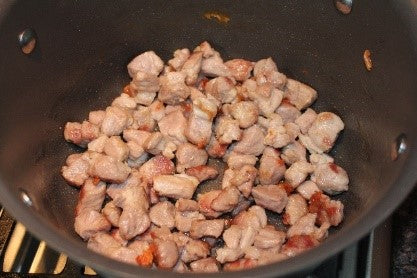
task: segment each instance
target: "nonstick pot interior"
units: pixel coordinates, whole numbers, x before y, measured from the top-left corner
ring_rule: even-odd
[[[409,29],[389,1],[356,1],[351,14],[345,15],[338,12],[331,1],[157,1],[121,1],[113,2],[91,1],[5,1],[0,3],[4,8],[0,15],[0,90],[1,94],[0,111],[0,200],[16,218],[24,223],[34,234],[83,263],[93,266],[104,274],[133,275],[141,271],[150,277],[161,273],[116,262],[88,251],[73,230],[74,209],[79,192],[65,183],[59,173],[67,155],[80,150],[65,142],[62,135],[64,123],[68,121],[81,121],[88,116],[88,111],[105,108],[129,80],[125,67],[131,58],[144,51],[153,50],[167,61],[175,49],[185,47],[193,48],[206,39],[227,59],[241,57],[254,60],[272,56],[281,71],[316,88],[320,96],[314,107],[319,111],[332,111],[341,115],[346,127],[332,153],[340,165],[348,171],[351,180],[349,192],[337,196],[345,203],[345,219],[342,225],[331,233],[330,238],[319,247],[293,259],[245,272],[247,276],[254,275],[267,276],[291,273],[316,263],[340,250],[363,235],[392,211],[408,193],[417,179],[415,146],[417,133],[415,121],[417,117],[417,60]],[[33,28],[37,35],[37,46],[31,55],[23,54],[17,42],[17,35],[27,27]],[[408,148],[395,162],[391,158],[392,144],[400,134],[405,134]],[[230,23],[224,24],[202,18],[206,11],[220,11],[230,16]],[[365,49],[371,50],[374,67],[369,73],[363,65],[362,54]],[[22,197],[27,195],[31,201],[22,202]],[[241,276],[241,272],[225,274]]]

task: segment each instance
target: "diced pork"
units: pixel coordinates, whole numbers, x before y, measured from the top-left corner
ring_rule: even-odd
[[[128,109],[135,109],[137,105],[137,104],[134,98],[131,97],[127,94],[123,93],[112,102],[112,106],[117,106]]]
[[[143,164],[139,170],[139,172],[143,180],[148,183],[153,183],[153,178],[160,175],[167,175],[174,174],[175,170],[174,163],[169,159],[161,155],[157,155],[149,160],[145,163]]]
[[[175,50],[174,54],[174,58],[168,61],[168,65],[170,65],[174,70],[179,71],[190,56],[190,50],[186,48],[182,49],[179,49]]]
[[[118,227],[119,223],[120,216],[122,212],[122,210],[114,204],[115,203],[111,201],[106,204],[102,210],[102,213],[111,224],[113,226]]]
[[[254,198],[257,205],[278,213],[281,213],[285,207],[288,201],[288,199],[286,191],[277,185],[260,185],[253,188],[252,191],[252,195]]]
[[[232,141],[240,140],[242,136],[242,132],[240,128],[239,129],[239,125],[238,121],[226,116],[222,116],[217,119],[217,122],[215,128],[216,133],[216,137],[220,144],[228,144],[232,143]]]
[[[299,161],[294,163],[289,167],[285,173],[285,179],[295,188],[302,183],[306,179],[308,175],[314,171],[314,166],[309,163],[305,161]]]
[[[179,255],[177,246],[174,241],[170,240],[155,239],[153,245],[154,243],[155,249],[154,253],[155,255],[155,262],[157,267],[163,269],[169,269],[175,266],[179,258]]]
[[[215,259],[210,257],[208,258],[202,259],[195,261],[190,264],[191,270],[194,272],[210,273],[219,271],[219,267]]]
[[[210,139],[209,143],[206,148],[207,152],[208,153],[210,157],[218,158],[223,157],[226,153],[228,145],[226,144],[220,144],[220,142],[216,139],[214,135],[212,135]]]
[[[190,94],[190,90],[186,84],[185,85],[185,81],[186,75],[181,72],[170,72],[165,75],[160,77],[160,89],[158,95],[158,99],[164,103],[172,105],[175,105],[185,100]]]
[[[207,152],[203,149],[200,149],[194,145],[189,143],[186,143],[179,145],[176,154],[176,158],[177,166],[176,168],[178,173],[184,172],[184,170],[193,167],[204,165],[207,163],[208,156]]]
[[[88,121],[93,124],[99,126],[101,126],[101,124],[105,116],[105,111],[101,110],[96,110],[98,111],[93,111],[89,112],[89,117]]]
[[[129,154],[129,149],[128,147],[119,136],[112,136],[106,140],[105,144],[103,149],[105,154],[114,158],[118,161],[122,161],[126,160]]]
[[[319,243],[313,236],[309,235],[297,235],[290,237],[284,245],[282,251],[286,256],[292,257],[296,255],[314,247],[318,245]]]
[[[158,126],[160,131],[163,135],[168,136],[177,146],[188,141],[184,134],[187,124],[187,120],[184,116],[182,112],[177,110],[166,115],[158,122]]]
[[[259,233],[255,236],[254,241],[254,246],[258,248],[266,249],[271,248],[281,248],[282,244],[285,242],[286,234],[286,233],[275,229],[273,226],[268,225],[260,230],[259,229]]]
[[[340,118],[340,117],[333,113],[329,112],[321,112],[317,117],[308,131],[308,135],[314,145],[320,150],[319,153],[329,151],[333,146],[337,138],[340,131],[344,129],[344,124]]]
[[[248,128],[253,125],[257,122],[259,113],[258,108],[253,102],[249,101],[241,101],[235,103],[231,105],[230,110],[232,117],[238,121],[241,128]]]
[[[309,180],[308,180],[299,185],[296,190],[301,195],[306,199],[309,200],[314,193],[317,192],[321,192],[321,191],[315,183]]]
[[[238,189],[234,186],[229,186],[221,191],[221,193],[212,201],[211,205],[210,205],[213,210],[220,212],[228,212],[234,209],[237,204],[238,204],[239,200],[240,193]]]
[[[77,187],[81,186],[89,176],[88,174],[88,170],[90,166],[89,162],[80,154],[73,154],[69,156],[68,157],[66,161],[66,165],[62,166],[61,173],[65,180],[70,184]]]
[[[187,175],[195,177],[199,180],[200,183],[206,180],[213,179],[217,177],[218,175],[218,171],[214,168],[210,166],[204,165],[199,165],[201,166],[197,166],[186,169],[185,172]]]
[[[230,72],[232,77],[238,81],[242,82],[249,78],[254,65],[254,63],[243,59],[234,59],[228,61],[224,63],[228,68]]]
[[[277,108],[275,112],[279,115],[280,115],[282,119],[284,124],[288,123],[292,123],[296,121],[296,119],[300,117],[301,116],[301,112],[295,107],[289,103],[283,101],[279,107]]]
[[[86,147],[88,143],[92,141],[97,138],[98,138],[99,134],[99,127],[85,120],[82,124],[74,122],[70,122],[66,123],[64,130],[64,136],[66,141],[73,143],[82,147]]]
[[[283,160],[279,157],[279,152],[273,148],[269,147],[266,147],[260,160],[259,173],[259,179],[260,183],[264,185],[271,184],[275,184],[279,182],[283,177],[286,170],[285,164]]]
[[[111,227],[110,223],[100,212],[93,210],[89,210],[78,215],[75,219],[74,226],[75,230],[84,240],[88,240],[92,236],[97,233],[101,231],[109,231]]]
[[[226,160],[228,167],[232,169],[238,169],[244,166],[245,165],[249,165],[253,166],[256,164],[257,160],[256,156],[255,155],[247,154],[242,154],[234,152],[231,152],[228,156]]]
[[[210,247],[206,242],[199,240],[190,240],[185,246],[181,255],[181,260],[187,263],[201,259],[205,258],[209,255],[210,251]]]
[[[329,163],[318,164],[315,169],[311,177],[311,180],[316,183],[316,184],[320,189],[329,194],[337,194],[348,190],[348,186],[349,180],[348,176],[345,170],[339,166],[331,162]]]
[[[171,202],[167,201],[163,201],[158,203],[152,207],[150,208],[149,215],[151,222],[156,225],[162,227],[160,226],[165,226],[171,229],[175,226],[175,208],[173,204]]]
[[[278,108],[281,103],[283,96],[283,92],[280,90],[275,88],[270,84],[264,84],[257,87],[255,83],[255,90],[252,90],[251,86],[245,86],[248,90],[248,97],[257,104],[259,110],[259,114],[267,117],[273,113]],[[249,79],[242,85],[250,85],[245,83],[251,80]]]
[[[327,222],[334,226],[339,225],[343,218],[343,212],[344,206],[340,201],[332,200],[327,196],[320,192],[316,192],[311,196],[309,203],[309,212],[313,213],[317,213],[317,223],[320,225]]]
[[[231,76],[231,73],[228,67],[224,64],[222,59],[218,53],[214,53],[214,55],[210,57],[203,60],[202,62],[202,66],[201,71],[204,75],[212,77],[216,77],[221,76],[226,77]]]
[[[317,98],[317,91],[307,85],[293,79],[287,79],[287,82],[285,86],[284,93],[284,97],[286,97],[292,105],[294,105],[298,110],[302,110],[311,105]]]
[[[233,150],[236,152],[251,155],[256,155],[254,156],[260,155],[263,151],[265,147],[264,142],[264,136],[265,138],[263,131],[259,126],[255,125],[254,125],[243,131],[242,139],[236,144]]]
[[[156,96],[156,94],[160,88],[160,81],[157,75],[150,73],[142,71],[138,71],[133,77],[133,79],[129,86],[130,92],[133,92],[132,96],[136,103],[143,105],[148,106],[152,103]]]
[[[185,174],[177,174],[175,175],[161,175],[154,177],[153,182],[153,188],[158,192],[159,196],[163,196],[177,199],[182,198],[187,199],[191,199],[197,187],[199,182],[195,177],[189,176]]]
[[[222,191],[220,190],[214,190],[201,194],[197,195],[199,211],[203,214],[208,217],[215,218],[222,214],[221,212],[218,212],[212,209],[211,205],[214,199],[215,199],[219,196]]]
[[[308,212],[307,204],[304,198],[299,194],[293,194],[288,197],[288,202],[285,208],[285,212],[283,216],[283,223],[287,225],[293,225],[303,216]]]
[[[229,182],[231,187],[236,186],[242,194],[244,197],[248,198],[252,190],[255,180],[257,176],[258,170],[254,167],[250,165],[244,165],[239,169],[233,170],[233,178],[232,176]],[[225,173],[224,178],[222,182],[222,187],[228,187],[227,182],[225,182],[226,174],[226,170]]]
[[[271,84],[275,87],[281,89],[282,89],[286,83],[286,76],[278,71],[277,67],[275,63],[272,59],[271,57],[269,58],[260,60],[255,64],[254,69],[254,75],[258,84],[270,83]]]
[[[230,103],[235,99],[237,92],[231,79],[224,77],[219,77],[212,79],[208,82],[207,83],[205,87],[206,94],[213,96],[215,98],[222,103]]]
[[[224,228],[224,220],[222,219],[215,219],[213,220],[194,220],[191,225],[190,234],[191,237],[197,239],[202,237],[207,236],[218,238],[222,233]]]
[[[295,122],[300,128],[301,133],[303,134],[307,134],[308,131],[315,120],[317,116],[317,114],[313,109],[309,108],[307,108],[305,112],[295,120]]]
[[[156,75],[158,75],[162,70],[164,65],[162,60],[152,51],[147,51],[137,56],[129,63],[127,67],[129,75],[133,78],[135,74],[139,71],[150,73]]]
[[[104,181],[117,183],[121,183],[125,181],[132,170],[124,163],[115,159],[116,158],[106,155],[98,154],[93,160],[89,169],[88,172],[90,176],[97,177]]]
[[[133,119],[129,111],[128,111],[123,108],[116,106],[111,106],[106,109],[104,118],[101,124],[101,132],[108,136],[118,135],[122,133],[124,129],[131,125],[133,123]]]
[[[193,52],[189,57],[183,65],[181,71],[183,73],[187,76],[185,80],[187,85],[194,85],[196,82],[200,71],[202,66],[203,54],[200,52]]]
[[[302,144],[297,141],[292,142],[294,143],[289,144],[283,148],[282,152],[281,157],[285,162],[286,164],[290,165],[298,161],[306,161],[306,149]]]

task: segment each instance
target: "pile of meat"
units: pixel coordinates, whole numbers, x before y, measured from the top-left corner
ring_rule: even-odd
[[[132,81],[106,110],[91,111],[87,121],[66,123],[64,134],[66,140],[86,149],[84,153],[71,154],[62,168],[62,175],[69,184],[81,188],[75,218],[75,230],[88,244],[88,248],[117,260],[146,267],[154,267],[179,271],[210,272],[245,269],[285,259],[318,245],[326,238],[330,227],[339,225],[343,217],[343,203],[328,197],[348,190],[348,174],[328,155],[345,123],[332,112],[317,113],[308,107],[317,99],[317,92],[309,86],[287,77],[279,71],[271,57],[254,62],[236,58],[225,62],[209,43],[203,42],[192,51],[186,48],[176,50],[166,66],[152,50],[141,54],[128,63],[127,69]],[[218,188],[201,194],[195,194],[197,187],[209,179],[215,179],[220,174]],[[268,224],[266,210],[282,215],[283,228]],[[209,158],[221,160],[227,165],[224,172],[206,164]]]

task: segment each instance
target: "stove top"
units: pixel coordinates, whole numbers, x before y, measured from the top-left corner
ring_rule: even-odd
[[[387,220],[358,242],[325,261],[305,277],[311,278],[320,277],[327,278],[339,277],[343,278],[364,277],[402,277],[406,276],[417,277],[417,203],[413,201],[417,195],[417,188],[394,215],[394,217]],[[30,234],[21,223],[17,222],[0,206],[0,277],[26,277],[37,275],[44,277],[100,277],[88,266],[81,265],[62,254],[50,248],[44,241],[40,241]],[[402,235],[407,238],[402,239]]]

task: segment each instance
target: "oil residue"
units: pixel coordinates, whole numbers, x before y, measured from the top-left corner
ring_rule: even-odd
[[[209,12],[205,12],[203,16],[204,18],[210,20],[214,19],[218,21],[217,22],[222,24],[226,24],[230,21],[230,17],[224,13],[217,11],[207,11]]]

